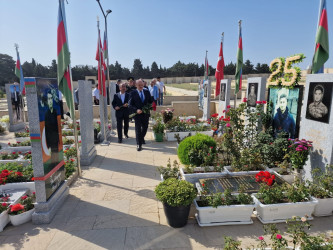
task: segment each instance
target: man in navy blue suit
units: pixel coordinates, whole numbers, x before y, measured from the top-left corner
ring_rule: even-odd
[[[129,118],[129,110],[128,105],[129,99],[129,95],[126,91],[126,86],[123,82],[119,87],[120,91],[114,95],[114,100],[113,98],[112,105],[113,107],[116,111],[117,127],[118,139],[118,143],[122,143],[122,134],[123,120],[124,122],[124,134],[126,138],[128,138]]]
[[[142,80],[141,79],[136,81],[136,85],[137,89],[132,91],[131,93],[129,105],[133,112],[137,114],[134,116],[135,122],[136,141],[137,143],[137,151],[141,151],[142,149],[142,144],[146,144],[144,138],[147,132],[149,122],[149,118],[150,114],[147,114],[142,111],[142,109],[145,105],[150,104],[152,103],[152,99],[149,91],[145,89],[144,90],[144,85]]]

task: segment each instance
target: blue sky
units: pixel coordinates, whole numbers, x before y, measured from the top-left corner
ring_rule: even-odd
[[[208,50],[209,63],[216,68],[221,33],[225,31],[224,50],[224,56],[225,62],[236,61],[238,33],[238,19],[243,20],[243,50],[244,60],[249,59],[254,63],[268,63],[276,57],[287,57],[297,53],[304,53],[307,58],[300,65],[303,70],[311,63],[313,53],[318,17],[319,0],[282,0],[276,1],[266,0],[157,0],[100,0],[104,9],[111,9],[112,13],[108,17],[109,47],[110,64],[117,60],[122,66],[132,68],[134,58],[140,58],[144,66],[150,66],[153,61],[166,67],[170,67],[179,60],[186,63],[195,62],[200,64],[204,62],[205,51]],[[0,0],[0,53],[8,54],[16,58],[14,43],[19,43],[21,61],[31,61],[31,57],[43,65],[50,65],[52,59],[56,59],[56,37],[58,4],[58,0]],[[101,23],[101,30],[104,31],[104,22],[98,5],[95,0],[69,0],[66,6],[67,24],[72,65],[84,64],[97,65],[95,58],[97,39],[96,17],[100,15]],[[333,5],[332,1],[327,1],[329,30],[333,30]],[[331,52],[331,56],[325,67],[333,68],[333,57]],[[330,50],[333,51],[332,32],[329,34]]]

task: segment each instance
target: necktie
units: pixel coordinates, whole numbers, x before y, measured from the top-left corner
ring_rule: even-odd
[[[143,91],[140,91],[140,96],[143,103],[144,101]]]

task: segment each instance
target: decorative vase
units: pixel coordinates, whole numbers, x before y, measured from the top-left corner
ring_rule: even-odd
[[[165,203],[163,203],[165,215],[166,215],[167,221],[170,226],[176,228],[184,227],[187,223],[191,205],[186,206],[172,207]]]
[[[164,133],[155,133],[155,141],[158,142],[163,142],[163,137]]]
[[[32,218],[32,214],[34,213],[35,209],[36,208],[34,208],[30,210],[20,214],[16,215],[9,215],[10,220],[12,225],[15,226],[17,226],[25,223],[30,221]]]

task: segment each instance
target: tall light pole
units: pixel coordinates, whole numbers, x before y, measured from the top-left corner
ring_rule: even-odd
[[[106,15],[100,3],[100,0],[95,0],[97,1],[99,5],[105,20],[105,30],[106,40],[106,44],[107,52],[106,50],[107,64],[107,86],[109,86],[109,89],[110,105],[111,103],[114,95],[116,91],[115,86],[110,86],[109,64],[108,43],[107,21],[107,16],[112,12],[110,9],[106,10]],[[111,104],[111,115],[112,130],[116,127],[115,112]],[[107,113],[107,107],[106,109],[106,113]],[[108,117],[107,114],[106,115],[106,117]],[[113,131],[110,132],[113,133]]]

